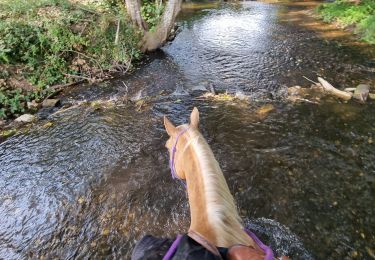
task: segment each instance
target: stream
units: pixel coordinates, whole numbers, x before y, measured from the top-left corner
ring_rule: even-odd
[[[221,166],[245,224],[250,228],[279,255],[288,255],[295,259],[339,259],[348,258],[369,259],[374,256],[375,246],[375,102],[364,104],[327,98],[316,104],[306,102],[294,103],[286,101],[287,87],[296,85],[311,86],[303,76],[316,80],[317,76],[322,76],[339,88],[354,87],[360,83],[375,84],[375,48],[322,38],[314,31],[289,18],[286,14],[304,7],[295,5],[249,2],[233,3],[187,3],[179,16],[180,31],[174,40],[148,57],[130,74],[97,84],[83,84],[65,91],[60,97],[62,105],[70,104],[74,106],[45,115],[28,133],[15,135],[0,144],[0,259],[97,259],[106,258],[129,259],[136,241],[146,234],[169,237],[186,232],[190,221],[185,188],[171,178],[168,166],[168,154],[164,144],[168,138],[162,123],[162,116],[166,115],[176,124],[186,123],[193,107],[199,107],[202,131]],[[233,99],[205,99],[199,97],[213,86],[217,92],[249,97],[249,102]]]

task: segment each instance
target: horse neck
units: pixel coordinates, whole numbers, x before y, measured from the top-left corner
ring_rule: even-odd
[[[230,192],[222,172],[210,148],[202,136],[198,131],[189,131],[187,140],[183,146],[187,147],[185,152],[181,156],[184,158],[179,158],[180,167],[185,174],[190,207],[191,219],[191,224],[190,229],[199,233],[209,241],[217,246],[224,247],[229,247],[235,244],[240,244],[254,246],[254,242],[243,230],[233,197]]]

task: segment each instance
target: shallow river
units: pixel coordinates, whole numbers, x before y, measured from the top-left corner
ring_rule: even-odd
[[[131,75],[99,84],[80,86],[61,95],[62,104],[76,104],[71,108],[49,115],[41,115],[42,119],[28,133],[14,136],[0,144],[0,258],[9,259],[36,258],[129,258],[135,242],[145,233],[172,237],[187,230],[189,223],[189,211],[184,188],[171,179],[168,167],[168,155],[164,145],[167,137],[162,124],[162,115],[166,114],[176,123],[185,123],[193,106],[198,106],[201,116],[201,129],[221,165],[244,222],[279,254],[286,254],[298,259],[370,258],[375,249],[375,110],[373,101],[364,105],[353,102],[345,103],[332,99],[325,99],[320,104],[302,103],[295,104],[285,101],[286,87],[295,85],[310,86],[303,76],[315,79],[319,74],[340,88],[352,87],[359,83],[375,84],[374,49],[320,38],[314,31],[298,26],[296,22],[285,18],[287,13],[301,7],[249,2],[241,4],[186,5],[180,17],[181,30],[173,42],[151,56]],[[203,90],[212,86],[218,91],[248,95],[251,102],[231,100],[207,100],[199,98]],[[130,97],[134,102],[122,102]],[[77,105],[84,101],[92,102]]]

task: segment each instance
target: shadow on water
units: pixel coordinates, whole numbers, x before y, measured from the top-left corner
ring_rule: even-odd
[[[373,102],[363,105],[328,99],[320,104],[291,104],[277,98],[285,89],[285,85],[304,84],[302,76],[322,75],[341,87],[347,87],[360,82],[375,82],[371,67],[362,65],[373,58],[354,48],[321,39],[313,32],[279,20],[279,13],[287,7],[257,3],[245,3],[241,5],[218,5],[214,8],[205,6],[183,12],[181,18],[182,30],[173,42],[152,56],[133,74],[96,85],[83,85],[66,92],[61,96],[63,104],[87,101],[111,100],[111,105],[82,104],[52,115],[40,123],[55,122],[50,128],[37,127],[28,134],[14,136],[0,144],[0,257],[8,259],[33,258],[128,258],[136,240],[145,234],[172,237],[187,230],[189,223],[189,211],[184,188],[170,178],[167,150],[163,147],[167,137],[162,124],[162,115],[167,114],[176,124],[185,123],[193,106],[198,106],[201,114],[201,128],[219,161],[246,225],[250,227],[279,254],[288,254],[296,258],[340,258],[349,257],[368,258],[375,243],[374,231],[375,157],[374,149],[375,109]],[[206,88],[212,83],[217,90],[240,91],[255,97],[251,103],[229,100],[196,100],[198,93],[195,87]],[[146,106],[139,106],[136,102],[146,97]],[[121,101],[132,99],[132,104]]]

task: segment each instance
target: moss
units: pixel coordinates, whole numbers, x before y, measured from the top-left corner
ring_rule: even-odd
[[[0,132],[0,137],[7,138],[16,134],[18,132],[14,129],[9,129],[11,130],[4,130]]]

